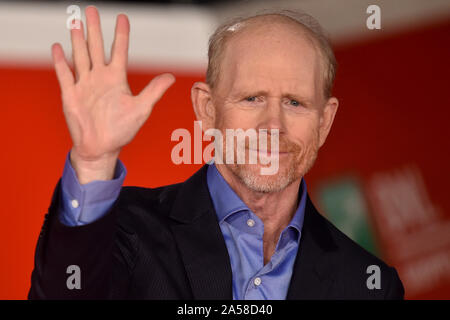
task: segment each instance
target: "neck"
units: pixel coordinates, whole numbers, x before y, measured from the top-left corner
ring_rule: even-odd
[[[288,185],[287,187],[279,191],[268,193],[259,192],[251,189],[247,186],[229,169],[224,164],[216,165],[218,170],[230,186],[247,206],[250,210],[260,218],[264,225],[264,236],[263,238],[265,263],[269,260],[276,247],[280,233],[288,225],[296,211],[298,204],[298,194],[301,178]]]

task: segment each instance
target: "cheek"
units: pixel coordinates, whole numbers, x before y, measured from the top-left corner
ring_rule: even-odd
[[[319,126],[319,121],[318,117],[306,117],[304,118],[299,118],[294,120],[289,123],[288,128],[288,135],[292,141],[298,144],[304,145],[308,145],[314,141],[318,138]]]
[[[245,130],[251,128],[255,128],[255,124],[253,119],[251,113],[245,112],[235,107],[229,106],[225,106],[217,113],[216,120],[216,124],[218,129],[224,129],[228,128],[232,129],[236,129],[240,128]]]

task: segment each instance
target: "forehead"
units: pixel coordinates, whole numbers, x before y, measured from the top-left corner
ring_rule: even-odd
[[[316,90],[320,80],[320,56],[313,41],[302,26],[295,22],[274,18],[267,17],[258,21],[252,21],[239,25],[235,35],[228,39],[222,58],[220,74],[220,82],[231,91],[231,90],[259,87],[258,90],[268,90],[262,86],[269,87],[273,90],[299,90],[312,92]]]

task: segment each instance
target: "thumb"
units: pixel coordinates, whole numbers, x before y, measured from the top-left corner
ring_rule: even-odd
[[[150,82],[137,96],[138,104],[146,107],[150,107],[150,111],[153,107],[160,99],[167,90],[175,81],[175,77],[169,73],[165,73],[153,78]]]

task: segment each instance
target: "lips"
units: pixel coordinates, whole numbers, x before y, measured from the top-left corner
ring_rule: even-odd
[[[251,149],[247,149],[248,151],[253,153],[255,152],[259,154],[261,156],[267,156],[269,157],[273,155],[274,156],[280,155],[279,156],[288,154],[290,152],[286,151],[278,151],[278,152],[275,150],[265,150]]]

